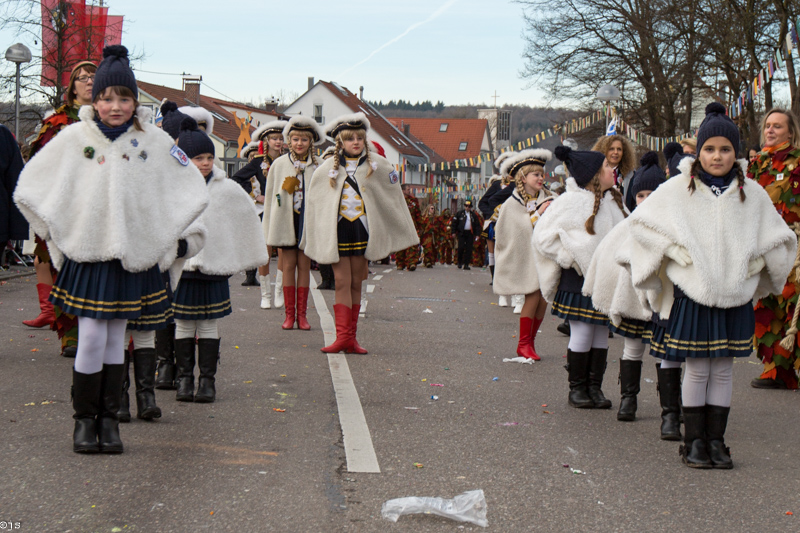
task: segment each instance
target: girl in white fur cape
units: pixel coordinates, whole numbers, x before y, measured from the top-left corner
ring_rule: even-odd
[[[267,245],[279,247],[282,264],[282,276],[285,317],[282,329],[293,329],[296,321],[299,329],[310,330],[306,315],[310,278],[310,259],[299,246],[304,232],[304,222],[307,210],[305,192],[319,163],[312,153],[312,146],[324,143],[324,134],[314,119],[298,115],[291,118],[283,131],[284,140],[289,145],[290,153],[276,158],[268,170],[263,217],[263,233]]]
[[[547,303],[541,296],[531,241],[536,222],[553,200],[553,195],[544,186],[544,165],[552,158],[552,152],[544,149],[523,150],[503,161],[501,174],[513,176],[514,189],[510,197],[502,204],[494,231],[496,239],[496,261],[493,290],[497,295],[524,294],[524,303],[521,310],[517,351],[518,356],[539,361],[539,357],[535,350],[535,339],[547,308]]]
[[[37,234],[47,241],[54,262],[61,272],[49,298],[66,312],[79,316],[79,343],[73,371],[74,451],[81,453],[122,453],[123,445],[119,435],[118,416],[124,369],[123,356],[127,320],[162,320],[169,309],[169,300],[158,266],[172,266],[178,256],[192,256],[203,246],[203,227],[191,236],[185,233],[206,207],[209,199],[201,176],[166,133],[147,123],[149,118],[137,104],[138,89],[123,46],[106,47],[103,60],[96,73],[93,88],[93,107],[83,106],[79,113],[81,121],[64,129],[31,160],[21,174],[14,199]]]
[[[590,298],[582,295],[583,275],[588,269],[595,250],[605,235],[627,215],[620,193],[614,186],[614,173],[602,153],[590,151],[576,151],[564,146],[558,146],[554,154],[566,164],[571,176],[566,182],[566,192],[557,198],[540,218],[534,230],[532,240],[541,290],[545,299],[552,302],[552,313],[570,321],[570,337],[567,354],[570,390],[568,400],[571,407],[610,409],[611,403],[602,393],[601,386],[606,367],[608,347],[608,317],[594,308]]]
[[[362,281],[368,276],[368,260],[378,261],[397,251],[419,244],[419,239],[401,190],[399,176],[387,160],[369,151],[366,145],[370,123],[363,113],[338,117],[327,128],[328,135],[336,140],[336,150],[334,156],[324,162],[315,173],[308,189],[307,231],[303,235],[301,246],[307,255],[319,263],[332,265],[335,279],[335,303],[334,307],[337,337],[334,343],[321,349],[325,353],[343,352],[365,354],[367,350],[361,347],[355,338],[359,313]]]
[[[637,409],[637,396],[640,390],[642,362],[646,343],[651,342],[650,354],[660,358],[664,355],[659,338],[651,339],[657,328],[652,312],[643,295],[634,289],[631,278],[628,241],[631,237],[629,218],[613,228],[597,248],[585,277],[582,294],[591,297],[594,307],[610,317],[610,330],[622,337],[624,344],[619,373],[621,396],[617,419],[621,421],[634,421]],[[663,373],[659,365],[659,388],[662,411],[661,439],[666,440],[680,440],[679,409],[680,361],[665,361]],[[629,184],[629,194],[635,201],[634,208],[639,205],[657,188],[666,181],[665,172],[658,166],[658,153],[649,151],[641,160],[641,166],[635,173]]]
[[[204,248],[184,265],[183,274],[175,292],[174,309],[176,326],[175,349],[177,368],[177,400],[204,403],[215,402],[215,377],[219,355],[220,340],[217,321],[232,313],[228,278],[234,273],[263,265],[269,259],[253,203],[248,195],[220,169],[214,166],[215,145],[190,116],[183,120],[177,143],[204,177],[207,184],[210,201],[201,218],[207,229],[207,238]],[[197,338],[197,364],[199,371],[197,392],[194,388],[195,334]]]
[[[724,440],[732,393],[733,357],[748,357],[752,351],[755,326],[753,299],[782,290],[794,261],[797,245],[794,233],[775,210],[767,193],[754,181],[745,179],[742,166],[736,164],[736,149],[740,142],[738,129],[718,102],[706,107],[706,116],[697,134],[698,159],[684,159],[679,166],[682,173],[666,182],[630,217],[630,265],[633,285],[647,295],[651,307],[670,319],[665,342],[665,359],[670,360],[686,357],[686,368],[682,389],[685,436],[681,452],[685,465],[697,468],[732,468],[733,464]]]

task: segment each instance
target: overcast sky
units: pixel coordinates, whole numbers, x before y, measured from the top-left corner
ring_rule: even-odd
[[[307,77],[338,82],[357,94],[359,86],[365,86],[365,100],[442,101],[446,104],[492,104],[495,90],[499,96],[498,105],[542,103],[541,94],[518,76],[523,66],[522,8],[507,0],[288,0],[168,1],[108,0],[111,15],[126,15],[122,44],[147,56],[135,65],[138,79],[180,88],[181,76],[145,72],[202,74],[208,95],[220,97],[212,88],[236,101],[258,101],[280,92],[301,94],[307,89]],[[5,42],[13,38],[0,33]]]

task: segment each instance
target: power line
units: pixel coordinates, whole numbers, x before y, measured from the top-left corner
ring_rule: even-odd
[[[182,73],[172,73],[158,72],[142,70],[143,69],[132,68],[133,71],[153,74],[162,75],[179,76],[183,76],[190,75],[192,74]]]
[[[208,85],[208,84],[203,81],[200,82],[200,83],[211,90],[224,97],[229,101],[243,105],[247,105],[246,104],[230,97]]]

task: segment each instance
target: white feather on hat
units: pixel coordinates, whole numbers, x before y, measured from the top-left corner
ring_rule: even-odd
[[[259,127],[255,130],[251,136],[251,138],[259,140],[263,140],[265,136],[271,133],[282,133],[285,127],[288,123],[288,121],[282,120],[275,120],[264,124]]]
[[[294,115],[289,121],[283,129],[283,135],[286,143],[290,143],[290,134],[292,130],[307,131],[311,133],[314,138],[312,142],[313,145],[317,145],[322,144],[325,140],[325,134],[322,129],[313,118],[300,115]]]
[[[213,115],[209,111],[202,107],[198,106],[184,106],[177,109],[179,111],[193,118],[199,125],[206,124],[205,130],[206,134],[210,135],[213,133],[214,121]]]
[[[325,133],[332,138],[335,138],[339,131],[343,129],[363,129],[366,131],[370,130],[371,125],[366,115],[362,112],[352,114],[342,115],[334,119],[325,129]]]
[[[505,159],[501,165],[501,175],[510,175],[524,164],[538,164],[542,166],[552,158],[552,152],[546,149],[538,148],[524,150],[517,152],[512,156]]]
[[[255,151],[257,152],[259,148],[259,141],[256,140],[249,143],[244,147],[242,149],[240,153],[240,158],[246,159],[251,152]]]

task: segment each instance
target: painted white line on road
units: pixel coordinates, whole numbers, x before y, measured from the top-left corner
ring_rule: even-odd
[[[373,293],[376,285],[368,284],[366,290],[367,293]]]
[[[383,275],[375,275],[373,278],[374,281],[378,281],[382,279],[383,277]]]
[[[347,463],[348,472],[381,473],[369,430],[357,392],[344,354],[328,354],[328,360],[338,408],[340,424],[342,431]],[[324,333],[325,346],[335,341],[335,324],[323,296],[319,290],[315,288],[312,292],[316,309],[319,315],[321,327]]]
[[[368,302],[369,301],[365,298],[361,300],[361,305],[359,313],[359,317],[365,317],[366,310]]]
[[[393,269],[389,268],[391,269],[387,269],[382,272],[386,273],[389,273],[393,271]]]

